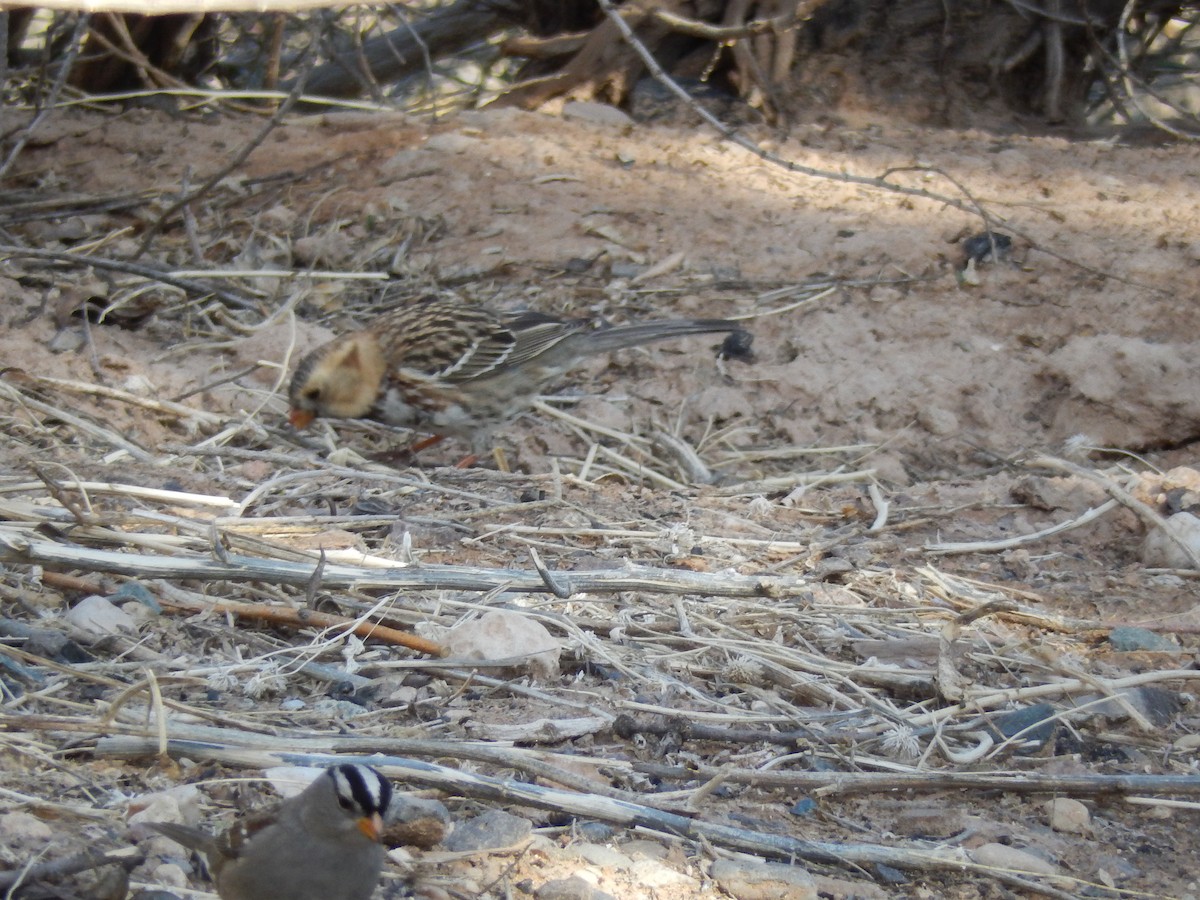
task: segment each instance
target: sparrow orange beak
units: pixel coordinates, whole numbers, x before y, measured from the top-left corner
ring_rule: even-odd
[[[368,838],[374,842],[378,842],[382,833],[383,827],[383,820],[379,813],[374,813],[370,816],[361,818],[355,822],[359,830]]]
[[[304,429],[314,421],[316,417],[315,413],[308,410],[294,408],[289,411],[289,421],[294,428],[298,429]]]

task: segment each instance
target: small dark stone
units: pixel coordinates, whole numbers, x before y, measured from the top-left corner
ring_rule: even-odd
[[[590,821],[579,823],[576,827],[578,834],[585,840],[595,843],[600,843],[612,840],[617,835],[616,828],[606,823]]]
[[[802,817],[807,816],[816,810],[817,805],[812,798],[805,797],[796,802],[789,810],[790,814]]]
[[[569,274],[582,274],[588,271],[594,263],[593,259],[574,257],[567,260],[563,267],[564,271]]]
[[[1055,733],[1057,726],[1053,718],[1055,710],[1049,703],[1041,703],[1011,711],[998,716],[990,723],[994,733],[1002,739],[1008,739],[1018,734],[1028,750],[1031,743],[1035,749],[1044,745]]]
[[[728,334],[724,340],[718,352],[719,358],[724,359],[736,360],[748,363],[754,362],[755,358],[752,348],[753,336],[750,332],[739,329]]]
[[[579,669],[584,673],[588,675],[600,678],[607,681],[618,681],[622,680],[623,676],[618,670],[598,664],[591,660],[585,660]]]
[[[348,514],[352,516],[372,516],[389,515],[395,513],[395,507],[391,504],[377,498],[369,497],[359,497],[349,509]]]
[[[966,239],[963,243],[963,249],[967,259],[980,263],[993,261],[993,241],[998,257],[1002,260],[1008,258],[1012,245],[1012,240],[1009,236],[996,232],[984,232]]]

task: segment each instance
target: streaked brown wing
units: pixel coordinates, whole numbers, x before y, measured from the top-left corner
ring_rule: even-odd
[[[532,360],[578,329],[579,325],[536,312],[522,313],[501,318],[489,310],[442,298],[429,298],[386,314],[376,322],[389,365],[451,382],[461,382],[485,377]]]

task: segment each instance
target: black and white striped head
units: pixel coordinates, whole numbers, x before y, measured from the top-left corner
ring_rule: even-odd
[[[316,812],[331,818],[337,827],[344,830],[356,829],[371,840],[378,841],[392,796],[392,785],[381,773],[369,766],[357,764],[341,764],[327,769],[308,790],[318,796],[332,799],[334,808]]]

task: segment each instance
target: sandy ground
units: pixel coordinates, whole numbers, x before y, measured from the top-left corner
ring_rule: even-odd
[[[1109,142],[924,128],[859,112],[795,123],[787,137],[749,131],[782,158],[824,171],[891,180],[964,199],[960,184],[1014,236],[1010,255],[967,272],[962,240],[983,230],[978,217],[943,203],[792,173],[696,130],[500,110],[467,113],[433,124],[397,115],[327,115],[288,122],[195,208],[194,251],[183,229],[173,228],[149,256],[173,267],[393,272],[392,296],[418,296],[436,286],[478,302],[624,320],[657,316],[739,316],[754,335],[755,363],[716,362],[710,339],[693,339],[590,361],[562,389],[564,408],[586,420],[626,432],[672,431],[720,467],[721,484],[751,484],[819,468],[871,468],[895,510],[914,524],[869,552],[883,566],[920,566],[923,540],[975,540],[1041,529],[1104,499],[1075,483],[1065,496],[1046,497],[1017,462],[1022,456],[1093,447],[1135,452],[1159,468],[1193,464],[1200,425],[1200,305],[1196,301],[1200,175],[1192,146],[1128,147]],[[216,301],[193,313],[170,290],[129,291],[116,275],[12,257],[0,267],[0,364],[9,379],[27,374],[103,384],[151,399],[174,398],[213,417],[191,427],[125,403],[77,393],[79,408],[152,453],[252,420],[287,442],[281,386],[294,359],[374,304],[371,283],[328,277],[234,280],[260,292],[255,327],[234,329]],[[16,181],[30,198],[152,194],[132,209],[5,222],[10,234],[31,247],[126,255],[180,187],[216,170],[262,125],[260,119],[72,111],[51,118],[23,156]],[[1197,582],[1146,575],[1137,561],[1142,526],[1127,512],[1017,555],[953,557],[940,564],[967,577],[1002,579],[1037,594],[1049,614],[1173,629],[1187,650],[1172,666],[1196,666]],[[1103,847],[1136,869],[1123,884],[1156,896],[1196,896],[1194,813],[1140,808],[1100,805],[1100,824],[1086,836],[1053,835],[1057,854],[1080,868]],[[563,424],[537,415],[506,428],[500,438],[516,471],[537,474],[578,466],[589,444]],[[860,484],[804,498],[830,522],[871,519],[872,509]],[[366,454],[393,440],[369,429],[321,426],[303,446],[320,455],[342,445]],[[687,517],[687,498],[612,488],[611,510]],[[844,801],[837,821],[876,835],[896,825],[870,797]],[[692,897],[692,887],[645,889],[634,875],[609,874],[600,886],[621,897]],[[1040,800],[1009,799],[987,814],[1011,823],[1040,822]],[[994,896],[985,885],[909,885],[906,896]],[[429,561],[465,562],[465,552],[431,532],[421,549]],[[39,453],[24,441],[10,445],[5,474],[26,472]],[[88,301],[119,306],[85,331],[70,311]],[[452,446],[421,457],[427,470],[458,455]],[[875,888],[828,883],[826,894],[850,897]],[[781,502],[776,534],[801,525]],[[534,881],[571,870],[541,862]],[[203,477],[178,471],[178,483],[195,490]],[[1174,729],[1196,728],[1195,706]],[[773,503],[789,492],[761,489]]]
[[[317,117],[280,128],[217,193],[229,226],[205,251],[223,264],[358,269],[397,263],[399,275],[461,285],[477,300],[582,314],[746,316],[754,334],[758,365],[690,378],[677,400],[627,366],[620,373],[620,391],[660,401],[660,415],[738,425],[742,444],[757,446],[888,443],[879,463],[893,481],[947,471],[965,462],[1027,450],[1059,450],[1067,439],[1143,452],[1186,445],[1200,422],[1200,374],[1194,365],[1198,307],[1189,301],[1200,250],[1190,236],[1195,155],[1186,147],[1150,149],[860,122],[797,127],[777,151],[800,165],[869,177],[916,164],[943,171],[1037,244],[1016,237],[1010,261],[981,267],[977,286],[964,283],[962,239],[981,231],[978,218],[940,204],[789,174],[717,139],[687,131],[602,125],[497,109],[429,127],[401,117]],[[152,112],[67,116],[53,122],[25,161],[26,177],[97,194],[178,187],[182,166],[206,172],[258,124],[220,119],[171,123]],[[218,361],[204,355],[137,372],[169,395],[195,386]],[[309,285],[300,310],[337,311],[345,285]],[[835,289],[794,309],[771,290],[835,280]],[[891,176],[897,182],[955,194],[948,180],[931,172]],[[238,180],[280,182],[239,209]],[[633,284],[631,275],[666,261],[668,273]],[[114,352],[135,351],[140,334],[116,336]],[[20,348],[5,348],[8,365],[23,365]],[[584,276],[569,274],[579,260],[596,260]],[[76,219],[58,229],[108,225]],[[54,225],[35,232],[53,247]],[[44,340],[51,322],[30,323]]]

